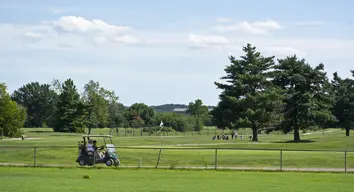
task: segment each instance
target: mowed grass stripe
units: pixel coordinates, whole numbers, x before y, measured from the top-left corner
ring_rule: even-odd
[[[236,191],[251,192],[261,191],[264,192],[285,191],[294,192],[321,192],[326,191],[351,192],[354,187],[354,174],[312,173],[286,173],[264,172],[220,171],[202,171],[172,170],[160,170],[144,169],[136,170],[94,169],[72,169],[66,168],[62,169],[54,168],[20,168],[0,167],[0,188],[6,191],[17,192],[23,191],[32,192],[45,192],[49,191],[54,192],[64,191],[68,192],[95,191],[116,192],[145,191],[149,192],[156,191],[180,192],[185,191],[199,191],[212,192],[217,191],[232,192]],[[90,179],[83,179],[84,175],[90,176]]]

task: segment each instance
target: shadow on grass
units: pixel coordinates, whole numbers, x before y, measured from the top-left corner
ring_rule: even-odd
[[[312,139],[310,140],[303,140],[297,141],[297,142],[293,140],[283,141],[274,141],[271,143],[311,143],[316,142],[316,141]]]
[[[53,133],[53,131],[26,131],[29,133]]]

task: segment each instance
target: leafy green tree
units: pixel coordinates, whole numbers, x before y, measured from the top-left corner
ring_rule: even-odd
[[[195,125],[195,121],[194,117],[190,115],[180,114],[172,112],[157,112],[154,118],[157,126],[161,121],[165,124],[164,125],[165,128],[170,127],[176,131],[183,132],[189,131],[193,130],[193,129]]]
[[[145,124],[144,120],[138,117],[138,118],[132,120],[131,125],[132,128],[140,128],[144,126]]]
[[[63,83],[62,87],[62,91],[59,97],[59,101],[58,101],[54,128],[53,128],[55,132],[73,132],[84,133],[86,120],[88,113],[88,106],[81,101],[80,96],[74,84],[73,80],[69,79]]]
[[[279,64],[275,66],[273,83],[283,89],[286,96],[284,100],[285,105],[284,110],[284,118],[280,125],[283,132],[287,133],[294,130],[294,142],[300,142],[300,135],[299,130],[303,130],[307,129],[311,126],[314,126],[328,122],[335,121],[335,117],[331,114],[331,107],[332,103],[328,80],[324,71],[324,64],[320,64],[314,68],[307,64],[304,59],[300,60],[295,56],[291,56],[284,59],[278,59]]]
[[[157,112],[154,117],[154,121],[157,125],[158,124],[162,121],[164,123],[164,127],[172,127],[172,125],[176,118],[176,113],[170,112]]]
[[[140,118],[144,121],[144,125],[147,126],[152,126],[153,119],[155,114],[155,110],[152,108],[143,103],[135,103],[127,109],[124,115],[128,122],[130,122],[130,126],[132,126],[131,123],[134,119],[139,118]]]
[[[251,43],[242,48],[245,53],[239,60],[232,56],[229,57],[231,64],[225,68],[226,75],[220,79],[228,81],[225,83],[214,82],[218,88],[223,90],[219,97],[221,101],[213,115],[227,114],[226,118],[214,117],[218,122],[231,127],[229,128],[246,127],[251,127],[253,134],[253,141],[258,141],[258,130],[268,126],[271,122],[275,120],[276,114],[275,109],[282,104],[280,90],[273,86],[271,80],[271,75],[270,71],[274,65],[274,56],[270,57],[263,57],[260,53],[256,51],[256,47],[251,46]]]
[[[7,92],[7,88],[5,84],[4,83],[0,83],[0,135],[8,136],[12,137],[16,137],[20,136],[21,132],[21,127],[23,127],[26,117],[26,112],[24,108],[19,105],[14,101],[12,101],[10,96]]]
[[[109,106],[110,103],[115,103],[118,99],[119,98],[115,96],[114,91],[111,91],[107,90],[100,86],[99,82],[96,82],[91,80],[84,86],[84,90],[83,97],[85,103],[91,106],[90,115],[89,113],[88,122],[88,127],[98,127],[102,128],[107,126],[108,125],[110,121]]]
[[[201,131],[204,125],[204,121],[205,123],[209,118],[209,111],[207,106],[203,105],[203,104],[202,100],[198,99],[194,102],[190,102],[188,106],[187,113],[193,116],[195,120],[194,130],[197,131]]]
[[[27,114],[27,118],[25,123],[25,127],[43,127],[44,125],[53,126],[53,120],[56,104],[58,99],[58,95],[52,90],[50,84],[40,84],[37,82],[33,82],[23,86],[17,90],[12,94],[12,99],[18,103],[26,108]]]
[[[126,120],[124,116],[125,110],[126,110],[123,104],[119,103],[115,101],[109,103],[109,110],[108,108],[109,114],[109,126],[110,128],[114,128],[123,127]]]
[[[333,111],[333,113],[336,117],[338,120],[338,125],[344,127],[346,131],[346,136],[350,136],[350,130],[352,129],[354,121],[354,80],[349,78],[343,79],[339,76],[337,72],[336,71],[333,75],[332,86],[335,97],[335,103]],[[354,70],[351,70],[352,76],[354,76]]]

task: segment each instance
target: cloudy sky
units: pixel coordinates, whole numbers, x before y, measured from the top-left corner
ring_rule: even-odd
[[[209,105],[216,105],[220,91],[215,88],[214,82],[224,75],[224,67],[229,64],[228,55],[240,56],[242,46],[249,42],[253,44],[265,55],[275,55],[280,58],[293,54],[303,57],[313,66],[323,61],[330,78],[333,72],[338,71],[341,76],[348,77],[350,69],[354,69],[354,14],[352,10],[354,2],[350,0],[333,1],[306,0],[252,0],[248,1],[228,0],[181,0],[175,1],[157,0],[103,1],[63,0],[59,1],[49,0],[0,0],[0,82],[6,82],[10,93],[28,82],[37,81],[49,84],[54,78],[62,80],[72,78],[80,91],[85,83],[91,80],[99,81],[105,88],[114,90],[126,106],[136,102],[143,102],[150,105],[169,103],[187,103],[199,98]]]

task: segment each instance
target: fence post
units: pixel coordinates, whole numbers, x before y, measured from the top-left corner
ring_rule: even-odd
[[[347,151],[345,150],[344,162],[345,172],[346,174],[347,170]]]
[[[156,167],[157,169],[160,161],[160,158],[162,149],[161,147],[158,155],[158,159],[156,165],[155,169]]]
[[[36,167],[36,151],[37,147],[34,147],[34,167]]]
[[[215,164],[214,162],[215,166],[215,169],[217,169],[218,165],[218,151],[219,150],[215,149]]]
[[[93,167],[96,167],[96,151],[93,151]]]
[[[280,171],[282,171],[283,164],[282,157],[282,152],[284,151],[280,150]]]

